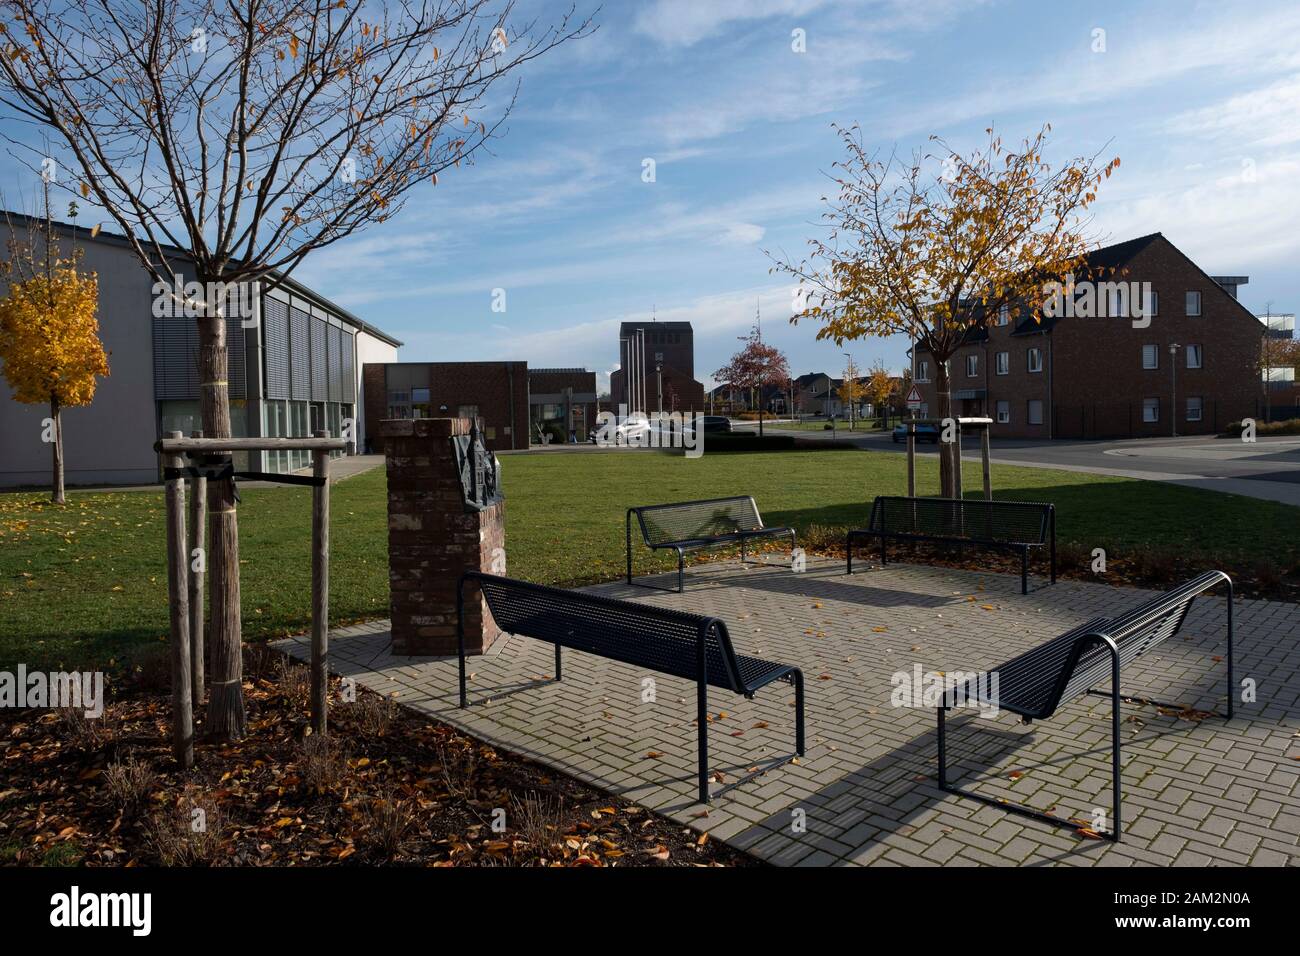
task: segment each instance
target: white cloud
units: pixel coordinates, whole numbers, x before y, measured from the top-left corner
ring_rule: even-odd
[[[723,32],[728,28],[740,23],[780,16],[788,17],[805,15],[825,5],[826,0],[656,0],[640,8],[635,20],[635,29],[668,46],[689,46]]]
[[[1220,139],[1231,138],[1238,147],[1267,147],[1300,141],[1300,75],[1294,75],[1270,85],[1235,95],[1210,106],[1183,112],[1172,118],[1167,125],[1169,132],[1180,135]]]
[[[1105,203],[1098,211],[1097,223],[1117,241],[1159,230],[1210,274],[1240,273],[1248,275],[1262,267],[1288,265],[1300,258],[1300,234],[1294,227],[1300,219],[1300,152],[1256,162],[1251,168],[1226,159],[1196,172],[1197,176],[1173,176],[1160,169],[1126,184],[1125,199]]]

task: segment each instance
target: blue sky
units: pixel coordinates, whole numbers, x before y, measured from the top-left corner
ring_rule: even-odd
[[[1241,299],[1253,310],[1297,311],[1300,297],[1300,7],[1292,2],[1102,2],[1078,4],[949,0],[609,0],[593,37],[567,45],[527,70],[507,135],[474,165],[417,190],[399,217],[308,259],[295,276],[404,341],[404,360],[519,359],[533,366],[586,366],[606,376],[617,360],[617,324],[637,319],[690,320],[696,328],[696,376],[705,380],[735,349],[761,302],[765,336],[787,352],[793,372],[843,370],[841,348],[816,340],[813,325],[790,326],[790,280],[770,274],[766,249],[798,257],[818,225],[826,172],[840,155],[831,123],[860,123],[870,143],[909,152],[936,132],[960,150],[976,146],[990,122],[1011,142],[1053,123],[1053,160],[1106,149],[1124,160],[1095,207],[1094,232],[1112,242],[1160,230],[1212,274],[1249,274]],[[900,369],[906,342],[864,339],[849,346],[861,365],[880,357]],[[794,29],[806,31],[807,53],[791,51]],[[506,313],[490,309],[496,288],[506,289]],[[642,162],[656,161],[656,182],[642,182]],[[544,18],[560,4],[528,1]],[[1093,52],[1096,29],[1105,30],[1105,52]]]

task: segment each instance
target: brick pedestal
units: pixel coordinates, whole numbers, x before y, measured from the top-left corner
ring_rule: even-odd
[[[384,420],[380,424],[387,466],[391,630],[395,655],[452,655],[456,653],[456,592],[460,575],[467,570],[504,572],[504,502],[480,512],[466,511],[450,437],[469,433],[470,421],[463,419],[424,419],[416,420]],[[482,653],[499,634],[476,588],[466,587],[466,652]]]

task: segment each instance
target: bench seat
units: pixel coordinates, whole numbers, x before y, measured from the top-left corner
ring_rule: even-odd
[[[707,739],[708,718],[707,687],[714,686],[751,698],[760,689],[780,680],[792,684],[796,696],[796,754],[805,753],[803,676],[799,668],[735,653],[725,623],[715,618],[597,595],[550,587],[479,572],[465,572],[457,588],[460,707],[468,707],[464,630],[465,591],[468,585],[480,592],[497,626],[506,632],[554,644],[556,681],[562,678],[561,648],[568,648],[655,672],[697,682],[699,802],[709,802]]]

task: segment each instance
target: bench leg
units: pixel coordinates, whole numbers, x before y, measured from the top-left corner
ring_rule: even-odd
[[[880,553],[882,566],[887,565],[887,539],[882,533],[880,540]]]
[[[697,683],[697,721],[698,743],[698,777],[699,797],[698,802],[707,804],[711,802],[709,790],[708,771],[708,754],[707,735],[708,721],[707,682],[700,679]]]
[[[1232,719],[1234,712],[1234,700],[1236,693],[1234,679],[1233,644],[1234,640],[1233,621],[1234,588],[1230,579],[1227,583],[1227,680],[1228,688],[1227,711],[1227,718]]]
[[[684,593],[684,552],[678,550],[678,580],[677,593]]]
[[[796,754],[802,757],[805,753],[804,691],[803,676],[801,670],[795,670],[792,674],[796,696]]]
[[[846,536],[846,551],[847,559],[846,574],[851,575],[853,572],[852,568],[853,558],[853,536],[850,534]]]
[[[1022,559],[1021,564],[1022,590],[1022,595],[1027,595],[1028,591],[1027,583],[1028,571],[1028,548],[1023,548],[1021,554]]]
[[[557,643],[554,648],[555,658],[555,679],[557,682],[562,680],[562,670],[561,649],[561,645]]]
[[[946,757],[945,707],[938,707],[937,731],[938,753],[938,783],[941,789],[947,790]]]
[[[465,652],[464,619],[463,580],[457,587],[457,631],[459,674],[459,708],[464,708],[468,707],[467,694],[467,684]]]
[[[947,777],[945,708],[939,707],[937,722],[938,760],[938,783],[941,790],[954,795],[977,801],[997,809],[1058,827],[1072,829],[1076,831],[1093,830],[1090,826],[1040,811],[1030,807],[1006,802],[949,784]],[[1116,704],[1112,723],[1113,741],[1113,757],[1112,762],[1114,798],[1112,810],[1114,821],[1111,833],[1100,835],[1115,842],[1120,842],[1120,739],[1119,735],[1120,721],[1118,704]]]
[[[1112,762],[1113,784],[1113,821],[1111,839],[1117,843],[1121,841],[1121,730],[1120,671],[1119,659],[1117,655],[1112,655]]]
[[[1052,584],[1057,583],[1057,564],[1056,541],[1056,527],[1055,512],[1053,507],[1049,514],[1050,538],[1050,579]]]
[[[627,582],[630,586],[633,582],[631,543],[631,528],[630,523],[632,511],[628,511],[626,518],[625,532],[626,536],[626,566]]]

